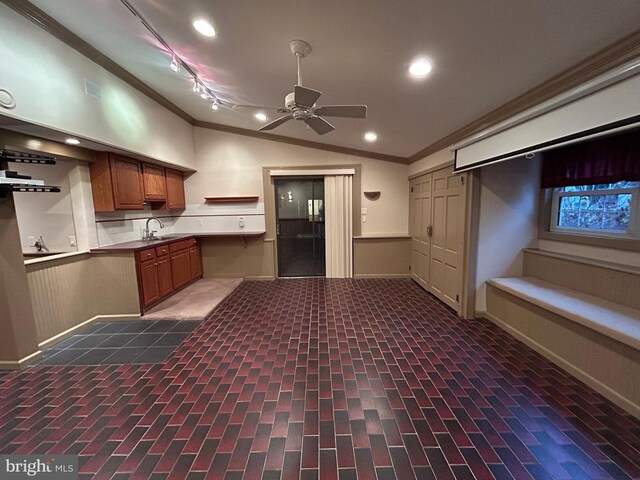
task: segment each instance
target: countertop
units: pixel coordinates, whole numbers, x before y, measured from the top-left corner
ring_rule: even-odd
[[[244,231],[242,232],[202,232],[192,233],[170,234],[165,236],[160,240],[147,241],[139,240],[107,245],[89,250],[92,253],[133,252],[163,245],[177,241],[195,237],[198,238],[205,237],[236,237],[259,236],[264,234],[264,231]]]

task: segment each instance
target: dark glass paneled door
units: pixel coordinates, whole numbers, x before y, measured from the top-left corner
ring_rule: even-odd
[[[276,217],[279,276],[284,277],[311,276],[325,276],[324,178],[283,178],[275,180],[276,204]]]

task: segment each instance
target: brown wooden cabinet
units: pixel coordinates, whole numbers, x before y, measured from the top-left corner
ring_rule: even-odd
[[[182,172],[170,169],[165,169],[166,189],[166,205],[167,209],[185,209],[186,207],[183,173]]]
[[[190,270],[192,279],[200,278],[203,272],[202,269],[202,263],[199,246],[197,245],[189,247]]]
[[[117,210],[139,210],[144,208],[144,196],[141,166],[139,162],[119,155],[99,151],[96,155],[96,162],[90,165],[90,174],[95,212],[109,212]]]
[[[144,199],[148,201],[166,201],[166,185],[164,168],[146,163],[142,165],[143,179],[144,195]]]
[[[157,262],[158,274],[158,282],[160,297],[163,298],[173,292],[172,276],[171,269],[170,259],[169,255],[165,255],[158,258]]]
[[[179,288],[187,284],[191,281],[189,250],[185,249],[171,254],[171,263],[172,279],[174,288]]]
[[[153,259],[148,261],[141,263],[139,268],[140,274],[140,290],[142,298],[141,302],[145,307],[157,303],[161,298],[158,279],[158,269],[156,260]]]
[[[183,288],[194,281],[202,277],[202,266],[198,241],[193,237],[138,251],[136,257],[141,312],[144,312],[168,296]]]

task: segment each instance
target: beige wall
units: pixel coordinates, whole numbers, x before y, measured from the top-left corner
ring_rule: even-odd
[[[273,241],[264,241],[262,236],[253,237],[201,238],[201,247],[203,266],[203,273],[205,278],[227,277],[240,277],[250,280],[274,279],[275,275],[274,250]]]
[[[410,237],[404,238],[358,238],[354,239],[354,276],[357,278],[376,277],[410,277]]]
[[[4,115],[123,149],[159,160],[186,167],[194,167],[193,130],[191,125],[93,62],[6,6],[0,3],[0,57],[3,63],[2,74],[2,87],[12,93],[17,103],[15,110],[2,110]],[[98,85],[102,92],[101,101],[85,94],[85,78]]]
[[[29,291],[22,256],[18,231],[18,227],[12,195],[0,198],[0,368],[16,368],[21,366],[20,361],[39,353],[36,337],[34,317],[29,296]]]
[[[22,251],[26,253],[33,253],[38,250],[30,244],[28,237],[33,236],[36,240],[41,236],[50,252],[56,253],[77,251],[77,246],[71,246],[69,236],[76,236],[70,188],[69,174],[75,166],[73,161],[59,159],[57,164],[53,165],[29,164],[14,164],[14,168],[21,174],[29,175],[36,179],[43,180],[46,185],[53,185],[61,187],[61,193],[50,194],[14,193],[16,211],[20,232]]]
[[[260,195],[260,202],[264,202],[262,167],[336,165],[358,164],[362,165],[362,191],[381,191],[380,199],[373,201],[366,199],[361,191],[361,206],[367,209],[366,222],[362,224],[362,235],[381,233],[408,234],[408,190],[407,165],[369,159],[298,146],[201,128],[195,128],[196,173],[187,178],[185,185],[188,204],[202,204],[205,196]]]
[[[625,250],[618,250],[610,248],[555,241],[540,239],[538,241],[538,247],[542,250],[579,256],[592,259],[596,259],[630,266],[640,267],[640,252]]]
[[[42,344],[97,316],[124,316],[128,318],[134,318],[140,315],[135,264],[133,254],[95,254],[83,253],[60,259],[42,261],[26,265],[28,285],[34,312],[38,343]]]
[[[521,276],[523,263],[522,248],[535,247],[537,243],[537,218],[540,178],[540,161],[521,158],[481,168],[480,174],[481,184],[479,225],[477,247],[476,283],[476,310],[481,312],[486,309],[485,296],[485,281],[492,278],[514,276]]]

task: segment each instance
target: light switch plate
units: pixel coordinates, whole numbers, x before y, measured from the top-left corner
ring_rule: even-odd
[[[367,215],[368,213],[368,212],[366,207],[362,207],[361,210],[361,214],[363,215]]]

